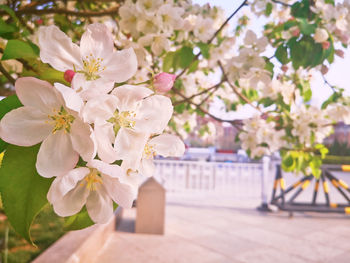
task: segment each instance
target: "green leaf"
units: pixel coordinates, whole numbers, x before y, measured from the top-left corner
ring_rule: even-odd
[[[82,210],[78,213],[72,216],[68,217],[65,218],[64,229],[66,231],[77,230],[85,228],[90,226],[94,224],[94,223],[89,216],[85,206],[84,206]]]
[[[301,18],[299,22],[299,28],[301,33],[305,35],[310,35],[314,33],[317,27],[317,25],[315,24],[310,24],[307,19],[303,18]]]
[[[317,178],[319,178],[320,177],[322,172],[320,168],[322,164],[322,161],[320,157],[316,156],[315,156],[309,164],[310,167],[312,171],[312,174]]]
[[[12,110],[20,107],[23,106],[16,95],[12,95],[0,101],[0,120],[2,119],[5,114]],[[0,152],[2,152],[7,148],[8,144],[9,143],[7,143],[1,139],[0,140]]]
[[[188,70],[187,74],[189,74],[196,71],[198,67],[199,63],[199,60],[197,60],[193,62],[190,66]]]
[[[174,64],[175,52],[168,52],[163,61],[163,66],[162,68],[164,72],[170,72],[170,71],[173,67],[173,69],[172,73],[173,72],[177,69],[175,67],[174,69]]]
[[[296,164],[294,158],[289,154],[288,154],[284,156],[282,160],[282,166],[283,170],[288,171],[286,172],[290,171],[293,171],[295,167]]]
[[[18,30],[16,26],[15,25],[6,23],[0,16],[0,35],[3,35],[4,34],[16,32]]]
[[[9,40],[6,46],[2,57],[1,60],[13,59],[22,58],[34,58],[38,57],[38,47],[31,43],[30,45],[29,43],[19,40]]]
[[[267,4],[265,10],[265,14],[266,16],[270,16],[271,12],[272,12],[272,8],[273,8],[272,4],[270,2],[268,3]]]
[[[183,47],[177,51],[176,50],[177,61],[176,63],[179,67],[184,68],[188,67],[192,62],[195,56],[191,47],[185,46]]]
[[[312,92],[311,88],[308,89],[303,93],[303,97],[305,103],[306,102],[310,101],[312,96]]]
[[[174,111],[177,113],[182,114],[184,111],[186,106],[185,103],[180,103],[182,104],[179,104],[174,107]]]
[[[277,49],[275,53],[275,57],[283,64],[287,64],[289,62],[288,55],[287,47],[282,45],[280,45]]]
[[[16,232],[26,239],[29,242],[31,242],[30,229],[32,223],[34,219],[40,211],[47,203],[46,195],[53,179],[42,178],[37,172],[35,166],[37,155],[40,145],[36,145],[31,147],[22,147],[11,145],[7,147],[0,171],[0,190],[3,203],[4,209],[9,221]]]
[[[196,45],[200,48],[201,54],[202,54],[204,58],[209,59],[210,55],[209,51],[210,49],[210,48],[209,44],[208,44],[201,42]]]

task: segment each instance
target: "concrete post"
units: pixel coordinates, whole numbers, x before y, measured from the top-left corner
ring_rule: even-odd
[[[164,234],[165,208],[165,189],[154,178],[150,178],[140,187],[137,202],[137,211],[135,227],[135,233],[160,234]]]
[[[261,187],[261,198],[262,202],[260,207],[256,208],[260,211],[268,212],[271,211],[268,206],[268,196],[267,191],[268,179],[270,163],[270,157],[268,156],[264,156],[262,159],[262,166]]]

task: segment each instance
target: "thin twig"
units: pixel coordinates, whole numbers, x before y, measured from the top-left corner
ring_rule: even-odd
[[[283,1],[275,0],[270,0],[274,3],[279,4],[286,7],[292,7],[292,5],[287,3],[281,2]]]
[[[173,105],[175,106],[182,103],[187,102],[190,100],[191,100],[196,97],[206,93],[212,90],[212,89],[216,89],[224,82],[222,81],[218,82],[220,83],[215,84],[215,85],[203,90],[204,91],[202,91],[198,93],[194,94],[187,98],[179,101],[174,102]]]
[[[325,84],[329,86],[333,91],[333,92],[337,92],[334,85],[330,84],[323,74],[321,72],[321,75],[323,79]]]
[[[115,15],[119,9],[119,5],[116,6],[102,11],[76,11],[65,9],[60,8],[40,9],[23,9],[15,11],[16,16],[17,15],[36,15],[55,14],[62,14],[75,16],[88,17],[95,17],[109,15]],[[0,15],[8,14],[5,11],[0,11]]]
[[[246,5],[248,0],[244,0],[240,6],[227,18],[221,26],[207,42],[207,44],[210,44],[222,30],[228,23],[238,12],[242,7]],[[187,70],[189,68],[190,68],[193,63],[198,59],[201,54],[201,52],[199,52],[193,59],[191,63],[179,73],[176,77],[177,78],[181,77]]]
[[[10,83],[14,85],[15,83],[15,79],[11,76],[9,72],[7,72],[5,68],[3,66],[1,62],[0,63],[0,72],[8,79]]]
[[[261,109],[253,104],[250,100],[237,89],[237,87],[230,82],[224,70],[223,66],[220,61],[218,63],[222,71],[224,78],[227,82],[235,94],[245,102],[260,112],[261,112]]]

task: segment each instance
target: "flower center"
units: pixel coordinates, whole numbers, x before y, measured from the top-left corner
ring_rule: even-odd
[[[97,169],[93,168],[91,169],[90,167],[90,172],[84,179],[86,182],[86,188],[90,190],[91,191],[95,191],[97,189],[95,185],[102,184],[102,179]]]
[[[152,159],[156,154],[156,153],[153,146],[148,144],[149,143],[147,143],[144,148],[143,154],[143,158],[146,159]]]
[[[60,111],[54,110],[53,109],[54,113],[53,115],[48,115],[50,121],[47,121],[47,123],[53,123],[54,125],[54,129],[53,127],[52,133],[55,134],[58,130],[62,130],[63,129],[65,133],[69,133],[70,131],[71,125],[75,119],[75,117],[71,115],[67,112],[63,106],[62,105]]]
[[[111,123],[114,125],[113,127],[116,135],[121,127],[128,128],[134,128],[135,124],[135,122],[134,118],[136,117],[136,113],[132,111],[127,111],[119,112],[117,109],[114,114],[114,117],[112,117],[106,121]]]
[[[97,74],[101,71],[105,70],[106,66],[102,67],[101,64],[103,60],[103,58],[94,58],[92,54],[91,54],[84,59],[83,60],[83,65],[84,69],[83,73],[84,73],[87,80],[95,80],[99,78],[101,77]]]

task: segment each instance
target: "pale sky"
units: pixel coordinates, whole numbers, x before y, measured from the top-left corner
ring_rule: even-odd
[[[325,76],[329,83],[331,84],[345,89],[345,94],[350,97],[350,85],[348,84],[350,79],[350,51],[346,49],[344,59],[335,56],[335,62],[331,66],[328,73]],[[316,73],[311,84],[313,95],[311,104],[319,105],[331,95],[331,89],[325,85],[320,74],[316,76]],[[222,118],[239,119],[250,117],[254,111],[251,107],[247,105],[237,112],[225,113],[221,112],[220,108],[223,106],[218,100],[210,111],[214,114]],[[212,6],[216,5],[221,7],[225,10],[227,18],[243,1],[234,0],[236,1],[228,0],[193,0],[193,2],[202,5],[208,3]],[[258,33],[258,32],[264,23],[264,18],[255,21],[251,20],[249,27]],[[240,15],[248,12],[249,8],[243,7],[236,16],[239,17]],[[234,18],[231,23],[233,25],[236,23]]]

